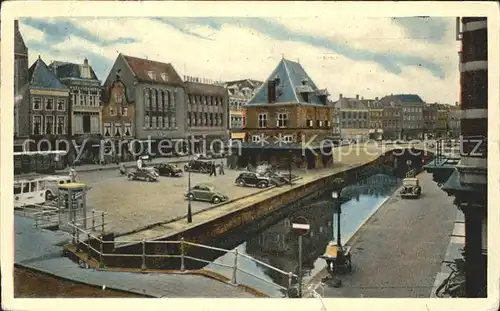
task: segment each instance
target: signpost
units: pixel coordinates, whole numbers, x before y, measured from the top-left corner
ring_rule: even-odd
[[[307,219],[305,217],[299,216],[292,221],[292,230],[294,234],[298,235],[299,243],[299,254],[298,281],[298,293],[299,297],[302,297],[302,237],[308,233],[310,229],[310,226]]]

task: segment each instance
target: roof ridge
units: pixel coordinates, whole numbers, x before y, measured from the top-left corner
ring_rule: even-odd
[[[285,67],[285,70],[288,76],[288,79],[294,95],[297,101],[297,103],[300,103],[300,101],[296,92],[296,88],[293,84],[293,82],[291,78],[290,73],[286,64],[287,59],[283,58],[282,61]]]

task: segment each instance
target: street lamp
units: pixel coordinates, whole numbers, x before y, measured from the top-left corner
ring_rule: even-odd
[[[337,213],[337,245],[340,250],[342,246],[341,243],[341,233],[340,222],[341,212],[340,195],[340,190],[335,190],[331,193],[334,203],[334,212]]]
[[[191,170],[188,166],[188,203],[187,220],[188,223],[192,223],[192,216],[191,197]],[[192,152],[191,148],[191,144],[190,144],[188,160],[188,165],[189,167],[191,160],[191,156]],[[189,137],[190,139],[192,138],[190,137]]]
[[[292,185],[292,150],[289,150],[289,183],[291,187]]]

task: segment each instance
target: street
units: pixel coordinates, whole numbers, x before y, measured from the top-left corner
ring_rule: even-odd
[[[351,275],[341,276],[342,282],[342,287],[338,288],[329,287],[325,285],[318,288],[317,292],[327,297],[408,298],[429,297],[436,275],[441,270],[441,261],[444,257],[452,232],[457,210],[452,203],[452,197],[447,197],[445,193],[433,182],[430,174],[423,173],[419,175],[422,187],[422,197],[417,200],[409,199],[403,200],[396,195],[389,199],[353,237],[349,243],[352,247],[352,258],[353,270]],[[323,271],[316,279],[326,275]]]

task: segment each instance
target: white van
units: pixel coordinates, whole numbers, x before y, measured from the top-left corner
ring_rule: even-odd
[[[19,208],[25,206],[36,205],[40,205],[46,203],[46,183],[44,177],[32,177],[30,178],[21,178],[14,181],[14,207]]]

